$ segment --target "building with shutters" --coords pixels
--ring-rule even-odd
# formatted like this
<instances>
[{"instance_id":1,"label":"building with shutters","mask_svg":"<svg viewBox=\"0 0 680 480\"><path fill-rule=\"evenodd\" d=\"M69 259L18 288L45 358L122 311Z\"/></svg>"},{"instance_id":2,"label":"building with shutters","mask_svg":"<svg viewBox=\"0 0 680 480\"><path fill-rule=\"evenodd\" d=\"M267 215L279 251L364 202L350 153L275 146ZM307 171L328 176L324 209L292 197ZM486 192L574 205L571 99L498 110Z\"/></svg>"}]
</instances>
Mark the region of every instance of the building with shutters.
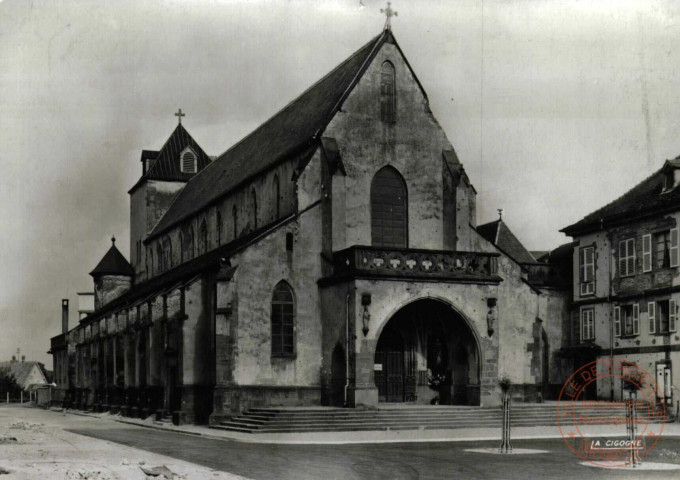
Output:
<instances>
[{"instance_id":1,"label":"building with shutters","mask_svg":"<svg viewBox=\"0 0 680 480\"><path fill-rule=\"evenodd\" d=\"M212 161L180 123L160 151L141 151L142 175L130 192L130 262L113 246L93 272L96 308L75 327L52 340L56 359L68 358L72 374L63 390L65 403L82 408L119 409L126 415L172 414L178 422L218 422L253 406L305 405L374 406L384 402L495 405L500 403L499 376L511 377L517 401L531 401L552 396L572 367L554 355L564 344L568 294L550 255L538 262L501 220L476 228L476 191L454 149L431 112L426 92L388 27L254 131Z\"/></svg>"},{"instance_id":2,"label":"building with shutters","mask_svg":"<svg viewBox=\"0 0 680 480\"><path fill-rule=\"evenodd\" d=\"M657 400L670 406L678 397L677 385L680 380L678 365L680 361L680 336L678 332L678 313L680 298L678 223L680 216L680 158L665 162L661 169L614 201L562 230L574 238L572 320L570 345L566 350L579 365L599 358L614 357L639 366L655 377L657 384ZM622 399L622 380L608 378L590 386L589 397Z\"/></svg>"}]
</instances>

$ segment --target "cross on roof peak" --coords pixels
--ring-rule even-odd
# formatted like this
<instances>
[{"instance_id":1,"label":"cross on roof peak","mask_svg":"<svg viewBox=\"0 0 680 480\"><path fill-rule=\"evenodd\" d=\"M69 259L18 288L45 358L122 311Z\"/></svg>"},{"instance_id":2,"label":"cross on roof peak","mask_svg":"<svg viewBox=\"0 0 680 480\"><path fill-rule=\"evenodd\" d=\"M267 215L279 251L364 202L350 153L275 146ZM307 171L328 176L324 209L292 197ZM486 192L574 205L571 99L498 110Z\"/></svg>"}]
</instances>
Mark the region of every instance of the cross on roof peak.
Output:
<instances>
[{"instance_id":1,"label":"cross on roof peak","mask_svg":"<svg viewBox=\"0 0 680 480\"><path fill-rule=\"evenodd\" d=\"M180 126L182 122L182 117L186 116L183 112L182 114L182 110L183 109L179 108L178 112L174 114L174 115L178 117L179 122Z\"/></svg>"},{"instance_id":2,"label":"cross on roof peak","mask_svg":"<svg viewBox=\"0 0 680 480\"><path fill-rule=\"evenodd\" d=\"M391 2L387 1L387 7L384 9L380 9L381 13L384 13L386 17L385 30L391 30L391 17L394 16L398 16L398 12L394 11L391 7Z\"/></svg>"}]
</instances>

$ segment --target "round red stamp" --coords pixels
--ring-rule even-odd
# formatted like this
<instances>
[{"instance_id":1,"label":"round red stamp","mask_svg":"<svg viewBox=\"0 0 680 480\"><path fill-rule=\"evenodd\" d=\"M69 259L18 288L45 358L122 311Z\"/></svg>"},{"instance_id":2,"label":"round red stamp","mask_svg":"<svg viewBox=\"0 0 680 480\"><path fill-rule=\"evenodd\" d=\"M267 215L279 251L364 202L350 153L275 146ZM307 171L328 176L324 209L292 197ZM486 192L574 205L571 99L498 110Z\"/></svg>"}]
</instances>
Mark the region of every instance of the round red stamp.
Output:
<instances>
[{"instance_id":1,"label":"round red stamp","mask_svg":"<svg viewBox=\"0 0 680 480\"><path fill-rule=\"evenodd\" d=\"M571 375L562 388L557 403L557 424L565 443L572 452L583 461L602 467L635 467L655 447L663 430L665 415L665 401L653 375L633 362L617 358L601 358L581 367ZM598 400L597 391L606 393L610 400Z\"/></svg>"}]
</instances>

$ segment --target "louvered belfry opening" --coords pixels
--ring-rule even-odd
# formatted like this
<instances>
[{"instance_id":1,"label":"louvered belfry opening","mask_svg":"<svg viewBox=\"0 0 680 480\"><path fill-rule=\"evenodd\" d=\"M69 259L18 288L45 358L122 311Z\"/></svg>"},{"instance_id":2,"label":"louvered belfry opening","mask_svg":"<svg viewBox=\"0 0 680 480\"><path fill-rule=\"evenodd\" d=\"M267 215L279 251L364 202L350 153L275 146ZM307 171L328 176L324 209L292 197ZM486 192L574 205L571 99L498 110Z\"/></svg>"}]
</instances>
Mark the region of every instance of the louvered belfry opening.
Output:
<instances>
[{"instance_id":1,"label":"louvered belfry opening","mask_svg":"<svg viewBox=\"0 0 680 480\"><path fill-rule=\"evenodd\" d=\"M197 159L195 154L191 151L187 151L183 153L181 163L182 161L182 172L187 173L195 173L196 169Z\"/></svg>"},{"instance_id":2,"label":"louvered belfry opening","mask_svg":"<svg viewBox=\"0 0 680 480\"><path fill-rule=\"evenodd\" d=\"M399 173L393 167L385 167L374 176L371 186L371 238L373 246L407 248L407 192L405 182Z\"/></svg>"}]
</instances>

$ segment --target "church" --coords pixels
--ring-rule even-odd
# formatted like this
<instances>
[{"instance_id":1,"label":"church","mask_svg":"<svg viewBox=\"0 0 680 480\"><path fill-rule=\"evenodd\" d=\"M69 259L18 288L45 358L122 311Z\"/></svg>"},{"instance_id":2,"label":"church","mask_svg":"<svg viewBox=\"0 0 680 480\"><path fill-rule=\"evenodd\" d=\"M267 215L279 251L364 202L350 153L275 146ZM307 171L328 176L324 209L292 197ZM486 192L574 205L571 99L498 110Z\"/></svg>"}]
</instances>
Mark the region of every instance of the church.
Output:
<instances>
[{"instance_id":1,"label":"church","mask_svg":"<svg viewBox=\"0 0 680 480\"><path fill-rule=\"evenodd\" d=\"M532 402L554 397L574 366L556 354L565 343L570 278L564 278L564 260L570 275L571 250L567 248L559 255L529 253L502 219L478 227L476 219L476 191L452 145L430 110L427 95L387 24L385 29L250 134L215 158L206 153L180 122L160 150L142 150L140 178L130 190L130 261L113 244L93 271L95 310L52 340L58 397L65 407L120 412L124 415L171 417L175 423L217 423L256 406L301 406L374 407L387 403L493 406L500 404L499 378L511 379L515 401Z\"/></svg>"}]
</instances>

